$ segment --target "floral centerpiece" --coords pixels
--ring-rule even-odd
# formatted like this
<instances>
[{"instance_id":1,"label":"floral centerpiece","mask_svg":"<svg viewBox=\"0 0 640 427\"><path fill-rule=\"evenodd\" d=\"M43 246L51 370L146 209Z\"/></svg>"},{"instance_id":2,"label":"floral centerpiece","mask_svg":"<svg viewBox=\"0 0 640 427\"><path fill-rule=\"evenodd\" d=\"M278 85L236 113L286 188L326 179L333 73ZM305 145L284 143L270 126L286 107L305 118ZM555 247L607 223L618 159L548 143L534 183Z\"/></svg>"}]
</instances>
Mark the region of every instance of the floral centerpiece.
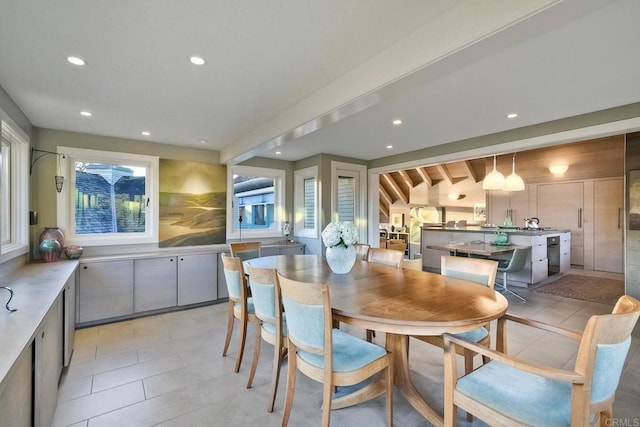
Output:
<instances>
[{"instance_id":1,"label":"floral centerpiece","mask_svg":"<svg viewBox=\"0 0 640 427\"><path fill-rule=\"evenodd\" d=\"M328 265L334 273L341 274L345 274L349 272L355 263L356 257L356 251L354 245L357 241L357 228L352 222L344 221L336 221L328 224L322 232L322 238L323 242L326 247L326 257Z\"/></svg>"}]
</instances>

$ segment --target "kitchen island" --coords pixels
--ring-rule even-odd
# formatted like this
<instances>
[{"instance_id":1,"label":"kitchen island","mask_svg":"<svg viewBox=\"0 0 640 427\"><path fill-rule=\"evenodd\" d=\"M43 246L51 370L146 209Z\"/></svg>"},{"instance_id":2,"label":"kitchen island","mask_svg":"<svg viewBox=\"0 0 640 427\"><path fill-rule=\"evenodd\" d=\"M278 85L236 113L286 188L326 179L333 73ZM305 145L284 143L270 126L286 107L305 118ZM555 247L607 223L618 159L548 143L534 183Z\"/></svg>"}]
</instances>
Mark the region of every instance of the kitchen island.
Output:
<instances>
[{"instance_id":1,"label":"kitchen island","mask_svg":"<svg viewBox=\"0 0 640 427\"><path fill-rule=\"evenodd\" d=\"M508 238L508 244L516 246L531 246L531 254L522 271L509 274L509 284L515 286L526 287L546 279L550 275L556 273L567 273L570 267L570 244L571 234L569 230L547 229L529 229L469 226L464 228L448 227L423 227L421 231L421 250L424 270L440 273L440 256L450 254L450 250L433 249L433 247L448 245L489 245L495 241L497 233L505 233ZM507 259L511 256L510 252L489 256L493 259Z\"/></svg>"}]
</instances>

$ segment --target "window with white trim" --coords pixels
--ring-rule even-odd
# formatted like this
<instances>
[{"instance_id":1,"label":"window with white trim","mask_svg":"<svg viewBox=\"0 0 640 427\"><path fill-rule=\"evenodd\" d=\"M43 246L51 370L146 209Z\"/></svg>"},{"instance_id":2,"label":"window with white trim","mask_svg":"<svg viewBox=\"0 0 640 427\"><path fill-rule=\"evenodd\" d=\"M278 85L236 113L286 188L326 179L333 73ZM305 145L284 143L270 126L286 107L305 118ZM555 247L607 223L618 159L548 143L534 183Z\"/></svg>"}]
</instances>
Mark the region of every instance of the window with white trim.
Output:
<instances>
[{"instance_id":1,"label":"window with white trim","mask_svg":"<svg viewBox=\"0 0 640 427\"><path fill-rule=\"evenodd\" d=\"M285 174L284 170L245 166L230 166L227 170L227 238L238 239L281 236L281 225L284 220Z\"/></svg>"},{"instance_id":2,"label":"window with white trim","mask_svg":"<svg viewBox=\"0 0 640 427\"><path fill-rule=\"evenodd\" d=\"M294 235L301 237L318 238L318 214L319 210L318 173L318 167L314 166L305 169L294 171L294 210L295 214L294 223Z\"/></svg>"},{"instance_id":3,"label":"window with white trim","mask_svg":"<svg viewBox=\"0 0 640 427\"><path fill-rule=\"evenodd\" d=\"M65 233L65 241L84 246L153 243L158 243L158 157L66 147L58 147L58 152L64 154L61 164L61 170L65 177L63 190L58 196L58 217Z\"/></svg>"},{"instance_id":4,"label":"window with white trim","mask_svg":"<svg viewBox=\"0 0 640 427\"><path fill-rule=\"evenodd\" d=\"M28 137L15 126L2 119L0 137L1 146L0 157L0 261L4 261L28 252L28 218L29 146Z\"/></svg>"}]
</instances>

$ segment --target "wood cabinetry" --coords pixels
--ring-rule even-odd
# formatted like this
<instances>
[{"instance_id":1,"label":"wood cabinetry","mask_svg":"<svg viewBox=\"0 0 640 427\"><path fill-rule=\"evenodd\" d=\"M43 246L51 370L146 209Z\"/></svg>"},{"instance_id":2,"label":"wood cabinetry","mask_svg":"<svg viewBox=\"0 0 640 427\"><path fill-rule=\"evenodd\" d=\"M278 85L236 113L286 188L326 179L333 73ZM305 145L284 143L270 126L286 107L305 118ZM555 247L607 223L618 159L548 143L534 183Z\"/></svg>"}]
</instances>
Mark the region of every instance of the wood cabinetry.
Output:
<instances>
[{"instance_id":1,"label":"wood cabinetry","mask_svg":"<svg viewBox=\"0 0 640 427\"><path fill-rule=\"evenodd\" d=\"M142 259L136 259L134 262L134 290L133 295L134 309L134 313L177 306L177 257L171 256L165 257Z\"/></svg>"},{"instance_id":2,"label":"wood cabinetry","mask_svg":"<svg viewBox=\"0 0 640 427\"><path fill-rule=\"evenodd\" d=\"M29 345L22 353L13 366L12 370L2 383L0 387L0 413L2 417L0 425L16 427L29 427L33 426L32 417L33 401L32 396L33 386L33 345Z\"/></svg>"},{"instance_id":3,"label":"wood cabinetry","mask_svg":"<svg viewBox=\"0 0 640 427\"><path fill-rule=\"evenodd\" d=\"M57 404L58 384L63 366L63 298L62 293L56 300L45 317L40 327L36 332L34 343L35 349L34 414L34 426L48 426L52 424Z\"/></svg>"},{"instance_id":4,"label":"wood cabinetry","mask_svg":"<svg viewBox=\"0 0 640 427\"><path fill-rule=\"evenodd\" d=\"M524 191L507 192L503 191L489 191L487 199L487 223L499 225L504 225L506 217L510 217L514 226L523 225L524 219L530 217L530 207L529 203L530 187L526 186Z\"/></svg>"},{"instance_id":5,"label":"wood cabinetry","mask_svg":"<svg viewBox=\"0 0 640 427\"><path fill-rule=\"evenodd\" d=\"M134 277L133 260L116 260L112 261L86 262L80 264L79 279L79 297L78 318L80 323L128 315L134 313L133 295L134 291L133 284Z\"/></svg>"},{"instance_id":6,"label":"wood cabinetry","mask_svg":"<svg viewBox=\"0 0 640 427\"><path fill-rule=\"evenodd\" d=\"M624 184L622 178L594 181L594 258L593 262L595 270L619 273L623 273L623 220Z\"/></svg>"}]
</instances>

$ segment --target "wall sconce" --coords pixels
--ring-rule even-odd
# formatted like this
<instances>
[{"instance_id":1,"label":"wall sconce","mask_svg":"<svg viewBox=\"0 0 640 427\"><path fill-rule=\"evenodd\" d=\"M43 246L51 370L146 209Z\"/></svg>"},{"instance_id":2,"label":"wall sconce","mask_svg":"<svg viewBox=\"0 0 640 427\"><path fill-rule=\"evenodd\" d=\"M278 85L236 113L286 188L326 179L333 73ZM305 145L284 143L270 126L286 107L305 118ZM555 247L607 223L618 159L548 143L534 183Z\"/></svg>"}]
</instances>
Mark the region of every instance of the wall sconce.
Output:
<instances>
[{"instance_id":1,"label":"wall sconce","mask_svg":"<svg viewBox=\"0 0 640 427\"><path fill-rule=\"evenodd\" d=\"M553 165L549 167L549 171L554 175L561 175L565 173L568 169L568 165Z\"/></svg>"},{"instance_id":2,"label":"wall sconce","mask_svg":"<svg viewBox=\"0 0 640 427\"><path fill-rule=\"evenodd\" d=\"M31 155L30 170L29 174L31 177L33 167L38 160L48 155L57 155L57 173L55 176L55 186L58 193L60 193L62 190L64 182L64 177L61 173L61 158L64 159L66 154L37 149L31 148ZM34 158L34 152L43 153Z\"/></svg>"},{"instance_id":3,"label":"wall sconce","mask_svg":"<svg viewBox=\"0 0 640 427\"><path fill-rule=\"evenodd\" d=\"M448 199L453 201L462 199L466 197L466 195L453 192L454 193L449 193L447 197L448 197Z\"/></svg>"}]
</instances>

